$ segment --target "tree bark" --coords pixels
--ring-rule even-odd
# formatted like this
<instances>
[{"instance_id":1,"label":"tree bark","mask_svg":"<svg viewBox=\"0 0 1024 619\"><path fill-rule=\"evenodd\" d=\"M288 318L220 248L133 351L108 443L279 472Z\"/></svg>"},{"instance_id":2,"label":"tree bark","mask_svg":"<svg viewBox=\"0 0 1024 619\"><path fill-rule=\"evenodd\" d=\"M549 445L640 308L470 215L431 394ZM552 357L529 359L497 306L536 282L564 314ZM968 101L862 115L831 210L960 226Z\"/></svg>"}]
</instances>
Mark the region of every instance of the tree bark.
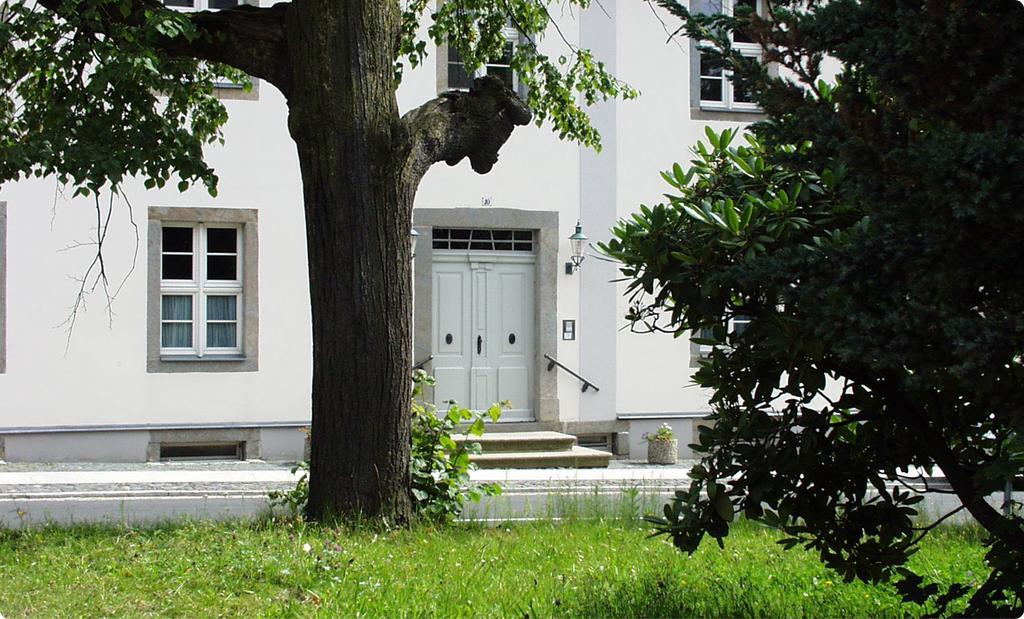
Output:
<instances>
[{"instance_id":1,"label":"tree bark","mask_svg":"<svg viewBox=\"0 0 1024 619\"><path fill-rule=\"evenodd\" d=\"M411 273L411 196L402 190L401 171L395 156L405 145L395 98L394 63L400 16L396 3L376 0L337 2L301 0L290 5L286 26L292 71L288 126L297 146L304 189L313 336L312 434L308 517L319 521L362 514L402 524L411 514L409 458L410 443Z\"/></svg>"}]
</instances>

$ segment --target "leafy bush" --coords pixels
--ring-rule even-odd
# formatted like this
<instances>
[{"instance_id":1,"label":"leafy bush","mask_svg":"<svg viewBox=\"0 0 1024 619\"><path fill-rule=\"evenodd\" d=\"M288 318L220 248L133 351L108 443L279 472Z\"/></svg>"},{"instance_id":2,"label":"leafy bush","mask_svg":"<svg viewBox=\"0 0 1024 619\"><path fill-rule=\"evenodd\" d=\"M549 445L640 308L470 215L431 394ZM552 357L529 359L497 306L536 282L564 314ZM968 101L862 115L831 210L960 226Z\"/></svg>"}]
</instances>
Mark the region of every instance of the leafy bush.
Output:
<instances>
[{"instance_id":1,"label":"leafy bush","mask_svg":"<svg viewBox=\"0 0 1024 619\"><path fill-rule=\"evenodd\" d=\"M309 497L309 463L305 461L300 461L290 470L293 475L301 470L302 474L293 489L285 491L272 491L268 493L269 502L272 507L284 508L293 516L300 516L303 512Z\"/></svg>"},{"instance_id":2,"label":"leafy bush","mask_svg":"<svg viewBox=\"0 0 1024 619\"><path fill-rule=\"evenodd\" d=\"M502 492L498 483L470 484L470 471L476 467L470 460L470 455L481 453L480 444L468 438L482 436L485 430L485 419L497 422L506 403L493 404L486 412L475 412L452 401L445 415L439 415L435 405L422 399L424 387L434 386L436 380L421 369L414 373L411 438L412 442L410 463L414 512L425 519L437 521L448 521L460 515L466 501L477 501L484 496L495 496ZM303 471L294 489L286 491L273 491L268 494L272 507L282 507L296 517L304 511L309 495L309 463L300 461L292 470L293 474ZM469 424L463 441L454 439L462 424Z\"/></svg>"},{"instance_id":3,"label":"leafy bush","mask_svg":"<svg viewBox=\"0 0 1024 619\"><path fill-rule=\"evenodd\" d=\"M481 436L485 430L485 417L496 422L500 417L502 409L508 403L494 404L486 412L474 412L451 401L445 415L439 415L436 406L422 399L424 387L435 385L434 378L419 369L414 376L411 465L414 512L431 520L446 520L459 516L466 501L478 501L483 495L493 496L501 493L500 485L493 483L472 485L468 474L475 466L470 461L470 455L480 453L480 444L468 438ZM464 441L458 442L452 437L463 423L469 424Z\"/></svg>"}]
</instances>

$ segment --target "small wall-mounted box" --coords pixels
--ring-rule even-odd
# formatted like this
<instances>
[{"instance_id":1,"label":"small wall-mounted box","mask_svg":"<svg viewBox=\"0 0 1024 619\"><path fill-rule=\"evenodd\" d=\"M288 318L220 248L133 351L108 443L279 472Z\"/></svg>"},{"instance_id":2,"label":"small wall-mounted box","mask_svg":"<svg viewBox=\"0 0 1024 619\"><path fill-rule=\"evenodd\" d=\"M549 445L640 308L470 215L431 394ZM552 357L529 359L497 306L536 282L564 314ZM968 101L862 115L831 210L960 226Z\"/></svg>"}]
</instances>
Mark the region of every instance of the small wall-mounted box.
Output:
<instances>
[{"instance_id":1,"label":"small wall-mounted box","mask_svg":"<svg viewBox=\"0 0 1024 619\"><path fill-rule=\"evenodd\" d=\"M567 341L572 341L576 339L576 320L562 320L562 340Z\"/></svg>"}]
</instances>

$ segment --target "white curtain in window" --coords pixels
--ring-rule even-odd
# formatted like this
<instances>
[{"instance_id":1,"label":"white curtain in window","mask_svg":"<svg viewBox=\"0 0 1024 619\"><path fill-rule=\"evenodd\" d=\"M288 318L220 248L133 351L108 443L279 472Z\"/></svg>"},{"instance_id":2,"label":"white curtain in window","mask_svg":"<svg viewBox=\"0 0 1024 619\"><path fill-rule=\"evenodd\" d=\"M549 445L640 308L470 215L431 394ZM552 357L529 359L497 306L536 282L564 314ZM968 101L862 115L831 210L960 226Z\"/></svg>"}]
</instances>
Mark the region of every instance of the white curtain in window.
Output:
<instances>
[{"instance_id":1,"label":"white curtain in window","mask_svg":"<svg viewBox=\"0 0 1024 619\"><path fill-rule=\"evenodd\" d=\"M162 301L162 347L167 348L193 348L192 297L188 295L163 295Z\"/></svg>"},{"instance_id":2,"label":"white curtain in window","mask_svg":"<svg viewBox=\"0 0 1024 619\"><path fill-rule=\"evenodd\" d=\"M208 296L207 301L207 348L235 348L237 344L237 296Z\"/></svg>"}]
</instances>

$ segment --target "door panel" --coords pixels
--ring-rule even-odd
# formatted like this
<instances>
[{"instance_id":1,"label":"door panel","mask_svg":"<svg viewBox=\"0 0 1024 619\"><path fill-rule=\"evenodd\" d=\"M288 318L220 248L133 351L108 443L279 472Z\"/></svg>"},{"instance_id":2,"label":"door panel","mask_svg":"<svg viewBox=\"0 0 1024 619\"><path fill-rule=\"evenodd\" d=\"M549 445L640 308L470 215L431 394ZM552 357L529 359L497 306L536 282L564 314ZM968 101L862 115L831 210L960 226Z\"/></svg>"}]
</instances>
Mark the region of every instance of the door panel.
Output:
<instances>
[{"instance_id":1,"label":"door panel","mask_svg":"<svg viewBox=\"0 0 1024 619\"><path fill-rule=\"evenodd\" d=\"M515 417L517 421L521 416L531 414L530 408L529 373L526 367L503 367L498 369L498 401L507 400L512 403L512 409L502 413L508 417Z\"/></svg>"},{"instance_id":2,"label":"door panel","mask_svg":"<svg viewBox=\"0 0 1024 619\"><path fill-rule=\"evenodd\" d=\"M532 389L534 338L534 284L533 280L534 264L500 263L495 266L493 280L496 284L496 293L492 297L494 305L497 309L494 323L489 334L496 355L492 362L498 369L497 400L511 402L512 408L503 413L503 417L510 421L529 420L533 418Z\"/></svg>"},{"instance_id":3,"label":"door panel","mask_svg":"<svg viewBox=\"0 0 1024 619\"><path fill-rule=\"evenodd\" d=\"M434 320L433 349L434 353L433 372L437 382L435 390L435 402L442 411L448 410L445 401L454 400L463 405L469 402L470 392L468 357L470 352L468 313L465 302L470 290L470 273L467 264L442 263L434 265L434 277L433 312Z\"/></svg>"}]
</instances>

